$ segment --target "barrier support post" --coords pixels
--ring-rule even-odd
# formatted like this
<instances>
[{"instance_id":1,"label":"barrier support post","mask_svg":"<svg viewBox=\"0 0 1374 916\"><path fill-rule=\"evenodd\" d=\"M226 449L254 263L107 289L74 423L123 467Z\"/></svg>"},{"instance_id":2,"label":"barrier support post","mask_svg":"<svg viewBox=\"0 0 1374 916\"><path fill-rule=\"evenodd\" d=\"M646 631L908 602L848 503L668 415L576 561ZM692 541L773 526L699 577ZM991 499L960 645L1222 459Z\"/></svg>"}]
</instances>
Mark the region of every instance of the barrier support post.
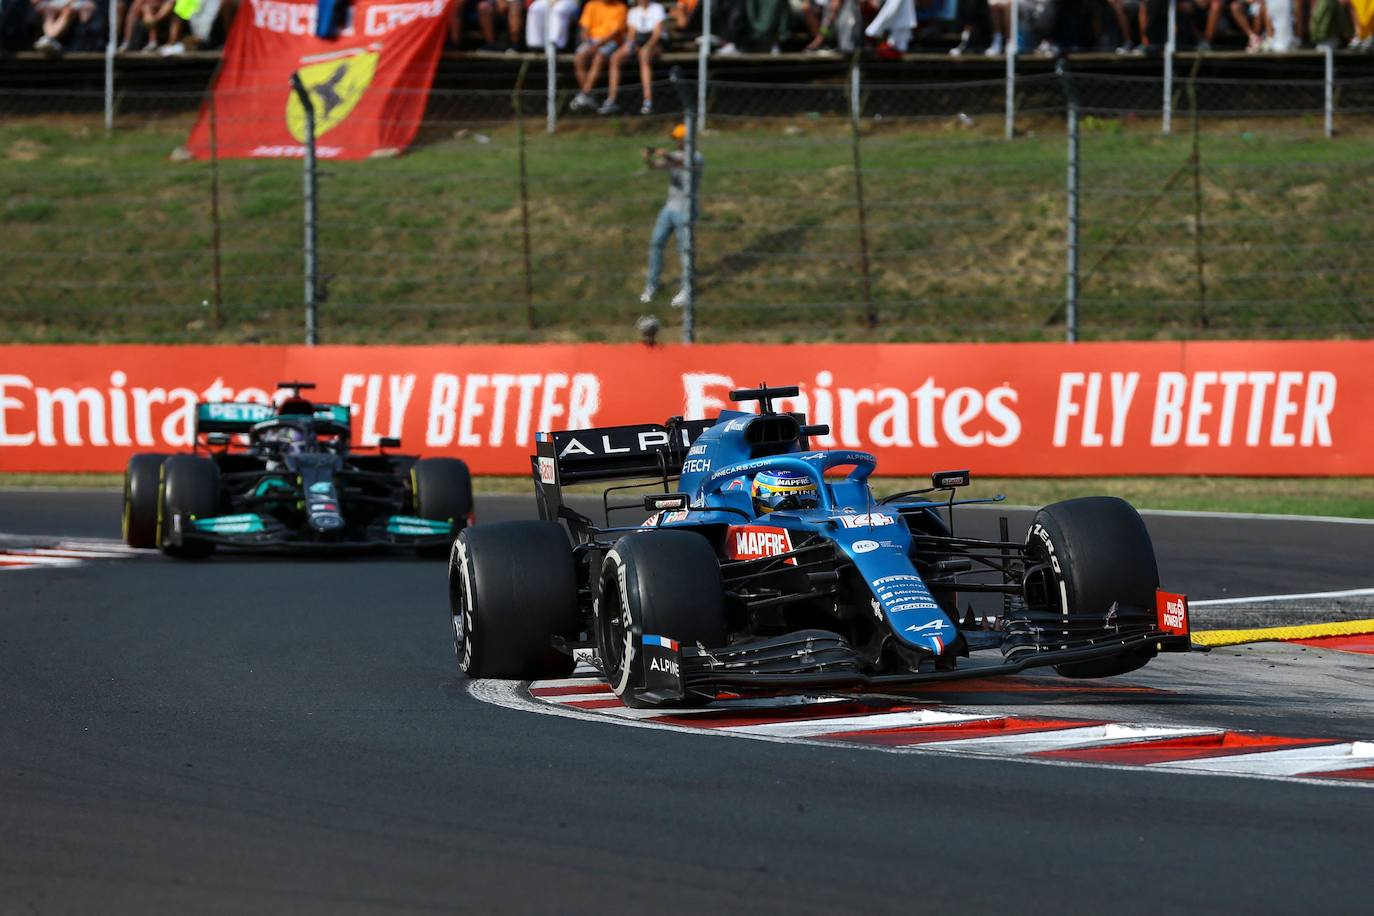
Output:
<instances>
[{"instance_id":1,"label":"barrier support post","mask_svg":"<svg viewBox=\"0 0 1374 916\"><path fill-rule=\"evenodd\" d=\"M546 81L547 133L551 135L556 133L557 121L557 69L556 50L552 37L552 24L553 12L551 3L546 11L544 48L546 60Z\"/></svg>"},{"instance_id":2,"label":"barrier support post","mask_svg":"<svg viewBox=\"0 0 1374 916\"><path fill-rule=\"evenodd\" d=\"M1324 58L1324 136L1328 139L1333 138L1334 94L1334 50L1331 43L1324 43L1322 47Z\"/></svg>"},{"instance_id":3,"label":"barrier support post","mask_svg":"<svg viewBox=\"0 0 1374 916\"><path fill-rule=\"evenodd\" d=\"M867 236L863 173L860 145L860 91L859 60L860 49L856 46L851 59L851 96L850 115L852 160L858 221L858 234L860 265L866 326L871 330L878 325L878 317L874 308L872 298L869 249Z\"/></svg>"},{"instance_id":4,"label":"barrier support post","mask_svg":"<svg viewBox=\"0 0 1374 916\"><path fill-rule=\"evenodd\" d=\"M708 64L712 41L711 23L713 7L713 0L702 0L702 28L701 41L698 51L698 67L696 93L696 129L703 132L706 128L706 100Z\"/></svg>"},{"instance_id":5,"label":"barrier support post","mask_svg":"<svg viewBox=\"0 0 1374 916\"><path fill-rule=\"evenodd\" d=\"M318 269L317 252L316 193L317 189L315 108L309 94L298 73L293 73L290 80L291 87L301 102L305 117L304 196L304 253L305 345L314 346L318 343L317 322Z\"/></svg>"},{"instance_id":6,"label":"barrier support post","mask_svg":"<svg viewBox=\"0 0 1374 916\"><path fill-rule=\"evenodd\" d=\"M1167 136L1172 134L1172 102L1174 67L1174 58L1176 50L1177 24L1176 0L1168 0L1167 31L1164 53L1164 73L1162 111L1162 133Z\"/></svg>"},{"instance_id":7,"label":"barrier support post","mask_svg":"<svg viewBox=\"0 0 1374 916\"><path fill-rule=\"evenodd\" d=\"M1015 86L1016 56L1019 49L1019 0L1011 0L1009 15L1008 36L1005 48L1006 53L1005 66L1005 122L1004 129L1005 139L1010 140L1014 139L1015 129Z\"/></svg>"},{"instance_id":8,"label":"barrier support post","mask_svg":"<svg viewBox=\"0 0 1374 916\"><path fill-rule=\"evenodd\" d=\"M695 342L696 241L695 233L699 212L700 170L697 160L698 125L692 91L681 77L681 68L675 65L670 72L670 78L677 92L684 111L683 125L687 128L684 151L689 180L690 211L687 231L686 258L683 268L684 275L682 287L686 294L682 307L682 342L689 345Z\"/></svg>"},{"instance_id":9,"label":"barrier support post","mask_svg":"<svg viewBox=\"0 0 1374 916\"><path fill-rule=\"evenodd\" d=\"M1067 106L1066 245L1065 306L1066 341L1072 343L1078 341L1078 271L1080 163L1079 138L1079 103L1070 72L1062 59L1056 65L1056 71L1063 83Z\"/></svg>"},{"instance_id":10,"label":"barrier support post","mask_svg":"<svg viewBox=\"0 0 1374 916\"><path fill-rule=\"evenodd\" d=\"M118 0L109 0L108 9L108 33L105 59L104 82L104 125L107 136L112 133L114 112L114 61L117 48Z\"/></svg>"},{"instance_id":11,"label":"barrier support post","mask_svg":"<svg viewBox=\"0 0 1374 916\"><path fill-rule=\"evenodd\" d=\"M522 92L530 61L526 58L521 64L513 94L513 103L517 132L519 182L522 229L524 289L528 329L535 330L537 322L533 299L531 237L530 229L526 149L526 138L523 120Z\"/></svg>"}]
</instances>

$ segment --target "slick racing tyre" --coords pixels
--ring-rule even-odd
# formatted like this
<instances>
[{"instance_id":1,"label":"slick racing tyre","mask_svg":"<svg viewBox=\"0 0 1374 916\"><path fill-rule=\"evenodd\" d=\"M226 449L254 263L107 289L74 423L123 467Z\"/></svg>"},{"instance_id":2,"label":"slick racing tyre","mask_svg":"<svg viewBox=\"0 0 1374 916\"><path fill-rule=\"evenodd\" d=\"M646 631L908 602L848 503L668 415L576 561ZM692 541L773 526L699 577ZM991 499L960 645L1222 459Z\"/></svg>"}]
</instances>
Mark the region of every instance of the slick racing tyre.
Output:
<instances>
[{"instance_id":1,"label":"slick racing tyre","mask_svg":"<svg viewBox=\"0 0 1374 916\"><path fill-rule=\"evenodd\" d=\"M415 512L421 518L452 522L455 534L467 526L473 507L472 491L469 469L461 460L450 458L430 458L417 460L411 467L410 473L412 500ZM440 557L449 555L449 546L421 547L418 552L423 556Z\"/></svg>"},{"instance_id":2,"label":"slick racing tyre","mask_svg":"<svg viewBox=\"0 0 1374 916\"><path fill-rule=\"evenodd\" d=\"M1159 579L1153 545L1143 520L1130 504L1115 497L1088 497L1059 502L1042 509L1035 515L1027 539L1027 554L1032 561L1049 562L1058 571L1052 574L1058 594L1052 597L1066 615L1102 615L1114 604L1153 611ZM1076 678L1108 677L1143 667L1155 654L1155 647L1151 646L1121 656L1055 666L1061 676Z\"/></svg>"},{"instance_id":3,"label":"slick racing tyre","mask_svg":"<svg viewBox=\"0 0 1374 916\"><path fill-rule=\"evenodd\" d=\"M645 684L643 638L646 634L667 637L685 645L724 646L728 630L720 565L712 546L702 535L685 531L654 531L631 534L619 540L603 561L595 603L595 634L604 674L615 692L628 707L652 706L638 697L637 690Z\"/></svg>"},{"instance_id":4,"label":"slick racing tyre","mask_svg":"<svg viewBox=\"0 0 1374 916\"><path fill-rule=\"evenodd\" d=\"M138 548L152 548L158 546L158 500L162 465L169 456L165 454L142 453L132 456L127 466L124 481L124 497L121 523L123 539L128 546Z\"/></svg>"},{"instance_id":5,"label":"slick racing tyre","mask_svg":"<svg viewBox=\"0 0 1374 916\"><path fill-rule=\"evenodd\" d=\"M567 677L575 666L575 659L553 647L554 637L575 640L580 627L577 599L578 584L571 547L562 526L548 521L511 521L464 529L455 541L450 555L449 584L451 625L459 668L470 677L524 679Z\"/></svg>"},{"instance_id":6,"label":"slick racing tyre","mask_svg":"<svg viewBox=\"0 0 1374 916\"><path fill-rule=\"evenodd\" d=\"M158 490L158 504L157 508L159 543L164 554L177 558L194 559L206 557L214 552L215 544L204 541L190 541L179 545L172 543L173 519L177 514L188 520L194 517L210 517L218 514L220 486L219 468L211 459L190 455L173 455L161 465L161 484Z\"/></svg>"}]
</instances>

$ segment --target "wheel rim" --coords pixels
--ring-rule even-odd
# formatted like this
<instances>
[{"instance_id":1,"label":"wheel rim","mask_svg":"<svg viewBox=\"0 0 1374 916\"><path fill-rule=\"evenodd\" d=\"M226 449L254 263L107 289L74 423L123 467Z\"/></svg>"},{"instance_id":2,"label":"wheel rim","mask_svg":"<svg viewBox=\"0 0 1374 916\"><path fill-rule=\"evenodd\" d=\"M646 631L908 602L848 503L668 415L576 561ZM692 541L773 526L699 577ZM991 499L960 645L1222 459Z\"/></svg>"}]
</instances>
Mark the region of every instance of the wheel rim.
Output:
<instances>
[{"instance_id":1,"label":"wheel rim","mask_svg":"<svg viewBox=\"0 0 1374 916\"><path fill-rule=\"evenodd\" d=\"M456 563L459 573L458 587L454 589L450 584L451 592L456 600L451 606L451 624L456 659L460 669L465 673L469 672L473 664L471 631L474 626L473 603L471 599L471 575L466 550L461 537L454 545Z\"/></svg>"},{"instance_id":2,"label":"wheel rim","mask_svg":"<svg viewBox=\"0 0 1374 916\"><path fill-rule=\"evenodd\" d=\"M617 583L613 577L606 577L602 582L600 596L603 606L599 608L597 624L601 636L600 647L603 674L611 683L615 682L624 662L624 644L626 637L625 612Z\"/></svg>"}]
</instances>

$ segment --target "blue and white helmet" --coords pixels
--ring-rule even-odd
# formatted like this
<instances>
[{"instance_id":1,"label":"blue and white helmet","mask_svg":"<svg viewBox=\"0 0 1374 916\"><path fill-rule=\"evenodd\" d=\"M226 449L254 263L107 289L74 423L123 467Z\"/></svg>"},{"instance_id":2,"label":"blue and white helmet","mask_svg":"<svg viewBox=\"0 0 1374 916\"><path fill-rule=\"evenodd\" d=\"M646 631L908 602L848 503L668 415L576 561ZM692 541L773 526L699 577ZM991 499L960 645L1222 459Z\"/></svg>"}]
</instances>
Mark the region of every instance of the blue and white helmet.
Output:
<instances>
[{"instance_id":1,"label":"blue and white helmet","mask_svg":"<svg viewBox=\"0 0 1374 916\"><path fill-rule=\"evenodd\" d=\"M784 509L810 509L819 505L819 498L815 482L809 475L785 470L770 470L757 473L752 481L751 492L756 512L761 515Z\"/></svg>"}]
</instances>

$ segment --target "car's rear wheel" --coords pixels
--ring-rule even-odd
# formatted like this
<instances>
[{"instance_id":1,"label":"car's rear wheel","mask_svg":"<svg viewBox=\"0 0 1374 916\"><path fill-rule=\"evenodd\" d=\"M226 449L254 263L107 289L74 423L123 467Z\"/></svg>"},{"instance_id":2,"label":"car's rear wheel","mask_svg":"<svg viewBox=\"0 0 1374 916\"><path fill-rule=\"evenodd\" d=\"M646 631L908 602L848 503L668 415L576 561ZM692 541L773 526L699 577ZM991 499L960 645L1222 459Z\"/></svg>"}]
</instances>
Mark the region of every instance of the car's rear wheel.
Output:
<instances>
[{"instance_id":1,"label":"car's rear wheel","mask_svg":"<svg viewBox=\"0 0 1374 916\"><path fill-rule=\"evenodd\" d=\"M461 532L452 547L449 572L450 617L459 668L472 678L564 678L575 668L575 659L553 647L554 637L575 640L579 627L576 569L569 540L560 524L544 521L512 521L472 527Z\"/></svg>"},{"instance_id":2,"label":"car's rear wheel","mask_svg":"<svg viewBox=\"0 0 1374 916\"><path fill-rule=\"evenodd\" d=\"M1153 610L1159 577L1151 539L1140 514L1128 503L1115 497L1087 497L1057 503L1040 510L1033 519L1027 542L1028 559L1048 564L1055 592L1050 598L1064 615L1105 615L1114 603L1121 607L1123 618L1132 611L1143 616ZM1056 666L1057 673L1076 678L1108 677L1143 667L1157 652L1151 645L1120 656Z\"/></svg>"},{"instance_id":3,"label":"car's rear wheel","mask_svg":"<svg viewBox=\"0 0 1374 916\"><path fill-rule=\"evenodd\" d=\"M150 548L158 546L158 501L162 465L169 456L165 454L141 453L132 456L126 468L121 526L123 539L131 548Z\"/></svg>"},{"instance_id":4,"label":"car's rear wheel","mask_svg":"<svg viewBox=\"0 0 1374 916\"><path fill-rule=\"evenodd\" d=\"M469 524L473 507L472 489L469 469L461 460L450 458L428 458L415 461L410 470L412 501L416 515L426 519L451 522L455 535ZM448 556L450 545L432 545L418 549L422 556L439 557Z\"/></svg>"},{"instance_id":5,"label":"car's rear wheel","mask_svg":"<svg viewBox=\"0 0 1374 916\"><path fill-rule=\"evenodd\" d=\"M161 465L161 484L158 490L158 520L159 542L164 554L177 558L196 559L207 557L214 552L215 545L208 541L193 539L177 544L172 542L173 519L179 515L185 520L218 515L221 478L218 467L211 459L190 455L173 455Z\"/></svg>"},{"instance_id":6,"label":"car's rear wheel","mask_svg":"<svg viewBox=\"0 0 1374 916\"><path fill-rule=\"evenodd\" d=\"M619 540L603 561L598 585L594 618L598 650L605 676L615 692L627 706L640 707L652 705L640 699L637 692L645 683L645 654L642 641L645 634L665 637L686 645L723 646L727 635L727 620L720 564L712 546L702 535L685 531L654 531L631 534Z\"/></svg>"}]
</instances>

